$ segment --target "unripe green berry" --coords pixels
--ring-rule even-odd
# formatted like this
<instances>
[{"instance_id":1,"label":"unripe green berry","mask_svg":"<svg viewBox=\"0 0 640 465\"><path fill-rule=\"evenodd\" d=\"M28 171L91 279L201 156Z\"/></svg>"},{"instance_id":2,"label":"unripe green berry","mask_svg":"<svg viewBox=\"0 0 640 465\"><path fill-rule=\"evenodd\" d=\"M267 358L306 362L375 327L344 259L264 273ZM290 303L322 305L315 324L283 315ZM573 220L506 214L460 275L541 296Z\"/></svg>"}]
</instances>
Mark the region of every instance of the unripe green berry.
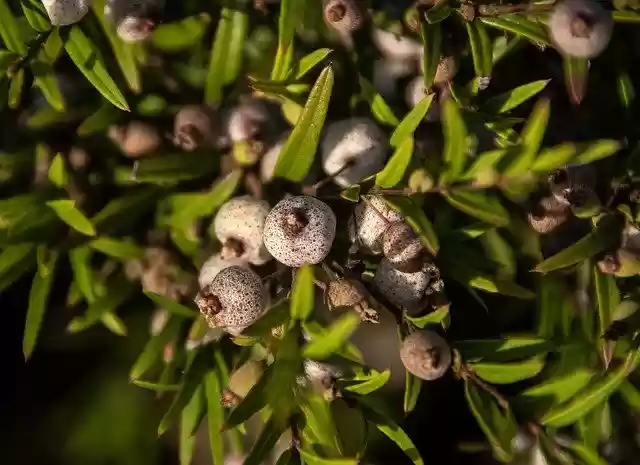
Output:
<instances>
[{"instance_id":1,"label":"unripe green berry","mask_svg":"<svg viewBox=\"0 0 640 465\"><path fill-rule=\"evenodd\" d=\"M452 359L451 349L445 340L435 332L426 330L422 330L413 332L403 340L400 351L400 357L406 369L412 374L420 379L430 381L440 378L449 369Z\"/></svg>"}]
</instances>

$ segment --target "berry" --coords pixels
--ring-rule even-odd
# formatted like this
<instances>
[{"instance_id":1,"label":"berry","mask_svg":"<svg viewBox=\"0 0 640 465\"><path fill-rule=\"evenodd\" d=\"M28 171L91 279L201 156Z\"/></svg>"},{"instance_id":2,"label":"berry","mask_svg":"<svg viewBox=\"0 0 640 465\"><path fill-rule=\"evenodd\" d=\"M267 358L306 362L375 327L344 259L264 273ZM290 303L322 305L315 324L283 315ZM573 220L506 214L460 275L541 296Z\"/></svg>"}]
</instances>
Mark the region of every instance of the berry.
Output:
<instances>
[{"instance_id":1,"label":"berry","mask_svg":"<svg viewBox=\"0 0 640 465\"><path fill-rule=\"evenodd\" d=\"M338 307L351 307L361 316L362 320L377 323L379 320L379 314L368 304L368 293L362 283L348 279L337 279L329 282L326 289L326 299L332 309Z\"/></svg>"},{"instance_id":2,"label":"berry","mask_svg":"<svg viewBox=\"0 0 640 465\"><path fill-rule=\"evenodd\" d=\"M109 128L108 135L111 140L116 143L122 152L128 157L135 158L153 153L160 148L162 141L157 129L152 125L138 121L133 121L125 126L112 126Z\"/></svg>"},{"instance_id":3,"label":"berry","mask_svg":"<svg viewBox=\"0 0 640 465\"><path fill-rule=\"evenodd\" d=\"M411 80L405 89L405 101L410 108L414 108L428 93L424 83L424 79L422 76L418 76ZM435 122L440 120L440 107L439 102L443 99L449 97L449 92L445 87L435 94L425 118L426 121Z\"/></svg>"},{"instance_id":4,"label":"berry","mask_svg":"<svg viewBox=\"0 0 640 465\"><path fill-rule=\"evenodd\" d=\"M270 118L268 107L263 101L256 99L248 99L230 110L225 119L226 132L229 138L233 142L256 140L264 133L265 126Z\"/></svg>"},{"instance_id":5,"label":"berry","mask_svg":"<svg viewBox=\"0 0 640 465\"><path fill-rule=\"evenodd\" d=\"M357 0L328 0L324 7L324 18L326 22L338 31L342 33L351 33L359 29L364 24L364 17Z\"/></svg>"},{"instance_id":6,"label":"berry","mask_svg":"<svg viewBox=\"0 0 640 465\"><path fill-rule=\"evenodd\" d=\"M559 226L567 221L571 214L570 210L566 204L560 202L553 196L542 198L539 202L528 215L528 221L534 230L541 234L545 234L549 233Z\"/></svg>"},{"instance_id":7,"label":"berry","mask_svg":"<svg viewBox=\"0 0 640 465\"><path fill-rule=\"evenodd\" d=\"M48 15L52 25L57 26L67 26L78 22L88 13L90 6L90 0L42 0L43 5Z\"/></svg>"},{"instance_id":8,"label":"berry","mask_svg":"<svg viewBox=\"0 0 640 465\"><path fill-rule=\"evenodd\" d=\"M336 217L330 207L323 202L311 196L297 196L284 199L273 208L267 217L264 228L263 236L264 244L271 255L280 262L291 267L299 267L305 264L317 264L325 258L331 249L335 235L336 227Z\"/></svg>"},{"instance_id":9,"label":"berry","mask_svg":"<svg viewBox=\"0 0 640 465\"><path fill-rule=\"evenodd\" d=\"M224 259L235 258L257 265L264 264L271 258L263 243L263 232L266 218L269 212L269 206L267 202L254 199L249 196L242 196L231 199L222 206L217 213L213 224L215 235L223 245L221 255Z\"/></svg>"},{"instance_id":10,"label":"berry","mask_svg":"<svg viewBox=\"0 0 640 465\"><path fill-rule=\"evenodd\" d=\"M204 263L200 269L198 280L201 288L209 285L220 271L231 266L239 266L248 268L247 263L242 259L234 257L223 258L220 253L218 253L213 255Z\"/></svg>"},{"instance_id":11,"label":"berry","mask_svg":"<svg viewBox=\"0 0 640 465\"><path fill-rule=\"evenodd\" d=\"M640 274L640 255L637 251L625 247L621 247L613 254L606 255L606 256L596 264L602 273L614 275L618 277L626 277L635 276Z\"/></svg>"},{"instance_id":12,"label":"berry","mask_svg":"<svg viewBox=\"0 0 640 465\"><path fill-rule=\"evenodd\" d=\"M417 272L408 273L395 269L389 260L383 259L380 263L374 276L373 283L374 287L390 302L406 309L409 313L414 314L418 312L424 305L424 297L429 285L431 278L431 273L421 270Z\"/></svg>"},{"instance_id":13,"label":"berry","mask_svg":"<svg viewBox=\"0 0 640 465\"><path fill-rule=\"evenodd\" d=\"M203 288L195 298L195 302L208 324L212 328L221 328L233 335L237 335L261 316L265 309L267 297L260 277L251 270L238 266L231 266L220 271L209 285Z\"/></svg>"},{"instance_id":14,"label":"berry","mask_svg":"<svg viewBox=\"0 0 640 465\"><path fill-rule=\"evenodd\" d=\"M210 147L214 144L215 132L215 119L213 109L206 105L190 105L182 108L176 115L174 120L173 143L177 146L186 151L192 151L202 146Z\"/></svg>"},{"instance_id":15,"label":"berry","mask_svg":"<svg viewBox=\"0 0 640 465\"><path fill-rule=\"evenodd\" d=\"M434 87L451 81L457 73L458 69L458 61L456 57L452 55L442 55L437 67L433 83ZM424 55L420 54L420 69L423 69Z\"/></svg>"},{"instance_id":16,"label":"berry","mask_svg":"<svg viewBox=\"0 0 640 465\"><path fill-rule=\"evenodd\" d=\"M390 58L383 58L375 61L373 75L373 84L377 91L386 99L393 100L396 94L396 88L398 80L410 75L413 70L412 63L404 59Z\"/></svg>"},{"instance_id":17,"label":"berry","mask_svg":"<svg viewBox=\"0 0 640 465\"><path fill-rule=\"evenodd\" d=\"M425 261L425 252L419 237L411 227L403 222L398 222L390 225L383 234L382 243L383 254L390 264L395 268L401 271L410 273L419 271L422 267Z\"/></svg>"},{"instance_id":18,"label":"berry","mask_svg":"<svg viewBox=\"0 0 640 465\"><path fill-rule=\"evenodd\" d=\"M104 8L104 12L105 16L116 28L118 36L125 42L136 42L144 40L148 38L154 30L158 23L157 18L162 9L164 0L109 0Z\"/></svg>"},{"instance_id":19,"label":"berry","mask_svg":"<svg viewBox=\"0 0 640 465\"><path fill-rule=\"evenodd\" d=\"M323 170L330 176L335 175L335 182L339 185L345 187L359 182L365 178L380 171L384 165L388 150L386 142L387 138L383 131L372 121L367 118L352 118L331 123L326 129L325 134L321 143L322 161Z\"/></svg>"},{"instance_id":20,"label":"berry","mask_svg":"<svg viewBox=\"0 0 640 465\"><path fill-rule=\"evenodd\" d=\"M549 19L550 36L556 47L563 53L570 56L585 58L592 58L601 54L608 45L612 35L613 23L609 13L595 0L565 0L556 5Z\"/></svg>"},{"instance_id":21,"label":"berry","mask_svg":"<svg viewBox=\"0 0 640 465\"><path fill-rule=\"evenodd\" d=\"M288 131L262 156L260 169L262 182L266 182L272 180L278 158L284 146L289 135Z\"/></svg>"},{"instance_id":22,"label":"berry","mask_svg":"<svg viewBox=\"0 0 640 465\"><path fill-rule=\"evenodd\" d=\"M579 165L577 166L571 166L559 169L550 174L548 180L549 187L551 192L558 201L567 205L571 204L570 199L572 192L580 189L584 189L590 191L595 191L597 183L597 173L592 165Z\"/></svg>"},{"instance_id":23,"label":"berry","mask_svg":"<svg viewBox=\"0 0 640 465\"><path fill-rule=\"evenodd\" d=\"M391 223L399 222L403 220L403 216L399 213L388 206L381 197L377 197L369 196L355 207L354 212L349 221L348 229L351 241L358 246L368 252L374 254L378 254L382 253L382 238L384 233Z\"/></svg>"},{"instance_id":24,"label":"berry","mask_svg":"<svg viewBox=\"0 0 640 465\"><path fill-rule=\"evenodd\" d=\"M444 339L436 333L428 330L422 330L413 332L403 340L400 351L400 357L406 369L415 376L421 379L428 381L438 379L447 371L451 364L452 358L450 347Z\"/></svg>"},{"instance_id":25,"label":"berry","mask_svg":"<svg viewBox=\"0 0 640 465\"><path fill-rule=\"evenodd\" d=\"M379 28L374 28L372 34L372 40L381 53L390 59L402 61L413 60L418 60L423 54L423 45L419 42L411 38L405 36L401 36Z\"/></svg>"}]
</instances>

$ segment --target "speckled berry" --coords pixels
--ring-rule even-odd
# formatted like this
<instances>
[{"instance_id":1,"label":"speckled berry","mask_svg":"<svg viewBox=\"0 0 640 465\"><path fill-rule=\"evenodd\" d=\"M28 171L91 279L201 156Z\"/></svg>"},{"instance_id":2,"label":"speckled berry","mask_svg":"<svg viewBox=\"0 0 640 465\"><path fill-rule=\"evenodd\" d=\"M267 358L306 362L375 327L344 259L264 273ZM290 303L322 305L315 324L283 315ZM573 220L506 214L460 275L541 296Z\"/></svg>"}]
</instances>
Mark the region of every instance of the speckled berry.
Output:
<instances>
[{"instance_id":1,"label":"speckled berry","mask_svg":"<svg viewBox=\"0 0 640 465\"><path fill-rule=\"evenodd\" d=\"M109 128L108 133L109 138L115 143L127 157L135 158L151 154L159 149L162 144L162 140L158 131L153 125L138 121L133 121L124 126L118 126L114 125Z\"/></svg>"},{"instance_id":2,"label":"speckled berry","mask_svg":"<svg viewBox=\"0 0 640 465\"><path fill-rule=\"evenodd\" d=\"M262 136L264 132L265 126L270 118L269 110L266 104L262 100L256 99L247 99L231 109L225 116L225 121L226 133L231 142L236 142L256 140Z\"/></svg>"},{"instance_id":3,"label":"speckled berry","mask_svg":"<svg viewBox=\"0 0 640 465\"><path fill-rule=\"evenodd\" d=\"M610 15L601 4L593 0L564 0L556 5L548 21L551 38L557 48L566 55L583 58L592 58L601 54L608 45L612 35L613 21Z\"/></svg>"},{"instance_id":4,"label":"speckled berry","mask_svg":"<svg viewBox=\"0 0 640 465\"><path fill-rule=\"evenodd\" d=\"M267 217L263 234L264 244L271 255L280 262L291 267L299 267L306 264L316 264L321 262L328 254L332 246L336 229L336 217L330 207L323 202L311 196L295 196L280 201L271 211Z\"/></svg>"},{"instance_id":5,"label":"speckled berry","mask_svg":"<svg viewBox=\"0 0 640 465\"><path fill-rule=\"evenodd\" d=\"M210 147L214 144L215 136L215 117L213 109L206 105L189 105L182 108L176 115L174 120L173 139L173 144L185 151L192 151L202 146Z\"/></svg>"},{"instance_id":6,"label":"speckled berry","mask_svg":"<svg viewBox=\"0 0 640 465\"><path fill-rule=\"evenodd\" d=\"M157 26L159 22L158 18L164 6L164 0L109 0L104 8L105 17L115 26L118 35L124 42L136 42L146 40L150 36Z\"/></svg>"},{"instance_id":7,"label":"speckled berry","mask_svg":"<svg viewBox=\"0 0 640 465\"><path fill-rule=\"evenodd\" d=\"M383 259L380 263L374 276L373 283L374 287L390 302L407 310L410 314L414 314L421 310L425 304L424 297L429 285L431 278L430 272L421 271L410 273L406 273L396 269L387 259Z\"/></svg>"},{"instance_id":8,"label":"speckled berry","mask_svg":"<svg viewBox=\"0 0 640 465\"><path fill-rule=\"evenodd\" d=\"M374 254L378 254L382 253L382 237L387 228L393 223L398 222L403 220L403 216L398 212L392 209L386 204L382 198L369 195L366 199L357 204L352 215L349 220L348 228L351 241L360 248L367 252Z\"/></svg>"},{"instance_id":9,"label":"speckled berry","mask_svg":"<svg viewBox=\"0 0 640 465\"><path fill-rule=\"evenodd\" d=\"M269 213L269 204L265 201L258 200L248 196L242 196L231 199L222 206L217 213L213 223L214 233L223 246L221 253L222 257L226 259L234 257L255 265L265 264L271 257L263 242L263 232L266 219Z\"/></svg>"},{"instance_id":10,"label":"speckled berry","mask_svg":"<svg viewBox=\"0 0 640 465\"><path fill-rule=\"evenodd\" d=\"M233 257L223 258L219 252L207 259L200 269L198 281L201 288L205 287L210 284L219 272L231 266L237 266L249 268L247 262L239 258Z\"/></svg>"},{"instance_id":11,"label":"speckled berry","mask_svg":"<svg viewBox=\"0 0 640 465\"><path fill-rule=\"evenodd\" d=\"M419 42L409 37L403 36L378 28L374 28L372 32L372 40L381 53L387 57L403 61L410 60L418 60L423 54L423 45Z\"/></svg>"},{"instance_id":12,"label":"speckled berry","mask_svg":"<svg viewBox=\"0 0 640 465\"><path fill-rule=\"evenodd\" d=\"M328 125L321 143L322 161L323 170L330 176L336 175L334 179L337 184L344 187L357 183L381 170L384 166L388 151L387 142L387 137L384 133L374 122L367 118L352 118L335 122Z\"/></svg>"},{"instance_id":13,"label":"speckled berry","mask_svg":"<svg viewBox=\"0 0 640 465\"><path fill-rule=\"evenodd\" d=\"M89 11L91 0L42 0L43 5L48 15L52 25L57 26L67 26L79 22Z\"/></svg>"},{"instance_id":14,"label":"speckled berry","mask_svg":"<svg viewBox=\"0 0 640 465\"><path fill-rule=\"evenodd\" d=\"M553 196L549 196L541 199L527 216L529 223L534 230L541 234L545 234L549 233L562 224L571 216L571 212L568 206L564 203L560 202Z\"/></svg>"},{"instance_id":15,"label":"speckled berry","mask_svg":"<svg viewBox=\"0 0 640 465\"><path fill-rule=\"evenodd\" d=\"M351 33L359 29L364 24L364 17L363 12L357 0L327 0L324 7L324 18L327 23L341 33Z\"/></svg>"},{"instance_id":16,"label":"speckled berry","mask_svg":"<svg viewBox=\"0 0 640 465\"><path fill-rule=\"evenodd\" d=\"M400 351L400 357L406 369L415 376L423 380L431 381L442 377L449 368L452 361L451 349L445 340L435 332L426 330L422 330L413 332L403 340Z\"/></svg>"},{"instance_id":17,"label":"speckled berry","mask_svg":"<svg viewBox=\"0 0 640 465\"><path fill-rule=\"evenodd\" d=\"M398 270L409 273L421 270L425 262L426 255L419 236L410 226L403 222L390 224L383 235L383 254L392 266Z\"/></svg>"},{"instance_id":18,"label":"speckled berry","mask_svg":"<svg viewBox=\"0 0 640 465\"><path fill-rule=\"evenodd\" d=\"M303 367L306 378L313 383L316 383L326 389L331 388L335 380L340 378L345 375L339 368L328 363L306 359L303 363Z\"/></svg>"},{"instance_id":19,"label":"speckled berry","mask_svg":"<svg viewBox=\"0 0 640 465\"><path fill-rule=\"evenodd\" d=\"M237 335L261 316L264 311L267 299L265 290L259 276L251 270L237 266L231 266L219 272L213 280L211 284L202 289L195 298L195 303L211 328L221 328L233 335Z\"/></svg>"}]
</instances>

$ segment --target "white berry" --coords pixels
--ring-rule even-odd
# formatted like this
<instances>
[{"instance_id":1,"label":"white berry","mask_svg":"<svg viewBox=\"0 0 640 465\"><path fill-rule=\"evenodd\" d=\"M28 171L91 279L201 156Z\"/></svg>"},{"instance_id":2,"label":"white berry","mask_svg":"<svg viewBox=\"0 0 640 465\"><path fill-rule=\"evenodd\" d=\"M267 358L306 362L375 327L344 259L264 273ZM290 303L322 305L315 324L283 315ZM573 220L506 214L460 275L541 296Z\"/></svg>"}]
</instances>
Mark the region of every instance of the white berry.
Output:
<instances>
[{"instance_id":1,"label":"white berry","mask_svg":"<svg viewBox=\"0 0 640 465\"><path fill-rule=\"evenodd\" d=\"M564 0L556 5L549 19L548 24L551 38L557 48L566 55L584 58L592 58L601 54L610 42L613 26L613 21L610 15L601 4L593 0Z\"/></svg>"},{"instance_id":2,"label":"white berry","mask_svg":"<svg viewBox=\"0 0 640 465\"><path fill-rule=\"evenodd\" d=\"M361 248L370 253L377 254L382 253L382 238L384 233L390 224L404 220L403 216L398 212L389 207L382 198L370 196L356 205L353 215L350 218L348 228L351 241Z\"/></svg>"},{"instance_id":3,"label":"white berry","mask_svg":"<svg viewBox=\"0 0 640 465\"><path fill-rule=\"evenodd\" d=\"M201 288L210 284L219 272L231 266L239 266L248 268L248 264L242 259L234 257L223 258L220 253L218 253L213 255L204 263L200 269L198 280Z\"/></svg>"},{"instance_id":4,"label":"white berry","mask_svg":"<svg viewBox=\"0 0 640 465\"><path fill-rule=\"evenodd\" d=\"M48 15L52 25L57 26L67 26L78 22L88 13L90 6L90 0L43 0L43 5Z\"/></svg>"},{"instance_id":5,"label":"white berry","mask_svg":"<svg viewBox=\"0 0 640 465\"><path fill-rule=\"evenodd\" d=\"M400 351L400 357L406 369L415 376L421 379L429 381L439 378L447 371L451 364L452 358L450 347L444 339L435 332L426 330L413 332L403 340Z\"/></svg>"},{"instance_id":6,"label":"white berry","mask_svg":"<svg viewBox=\"0 0 640 465\"><path fill-rule=\"evenodd\" d=\"M431 277L429 273L421 270L421 271L410 273L403 272L394 268L389 260L383 259L380 263L374 276L373 285L387 300L399 307L405 308L410 313L415 313L420 310L423 305L424 296L429 284Z\"/></svg>"}]
</instances>

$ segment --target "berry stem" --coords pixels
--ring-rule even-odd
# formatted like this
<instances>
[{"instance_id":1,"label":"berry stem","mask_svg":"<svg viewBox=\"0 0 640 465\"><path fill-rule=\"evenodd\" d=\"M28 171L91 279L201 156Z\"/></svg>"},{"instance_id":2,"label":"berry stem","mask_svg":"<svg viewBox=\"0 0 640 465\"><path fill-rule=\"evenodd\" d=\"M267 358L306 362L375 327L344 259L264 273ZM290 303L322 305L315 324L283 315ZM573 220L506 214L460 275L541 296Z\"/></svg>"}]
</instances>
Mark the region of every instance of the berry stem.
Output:
<instances>
[{"instance_id":1,"label":"berry stem","mask_svg":"<svg viewBox=\"0 0 640 465\"><path fill-rule=\"evenodd\" d=\"M303 187L303 193L310 195L315 195L319 189L323 187L332 181L343 172L353 166L355 162L354 160L348 160L340 169L311 186L307 186Z\"/></svg>"}]
</instances>

